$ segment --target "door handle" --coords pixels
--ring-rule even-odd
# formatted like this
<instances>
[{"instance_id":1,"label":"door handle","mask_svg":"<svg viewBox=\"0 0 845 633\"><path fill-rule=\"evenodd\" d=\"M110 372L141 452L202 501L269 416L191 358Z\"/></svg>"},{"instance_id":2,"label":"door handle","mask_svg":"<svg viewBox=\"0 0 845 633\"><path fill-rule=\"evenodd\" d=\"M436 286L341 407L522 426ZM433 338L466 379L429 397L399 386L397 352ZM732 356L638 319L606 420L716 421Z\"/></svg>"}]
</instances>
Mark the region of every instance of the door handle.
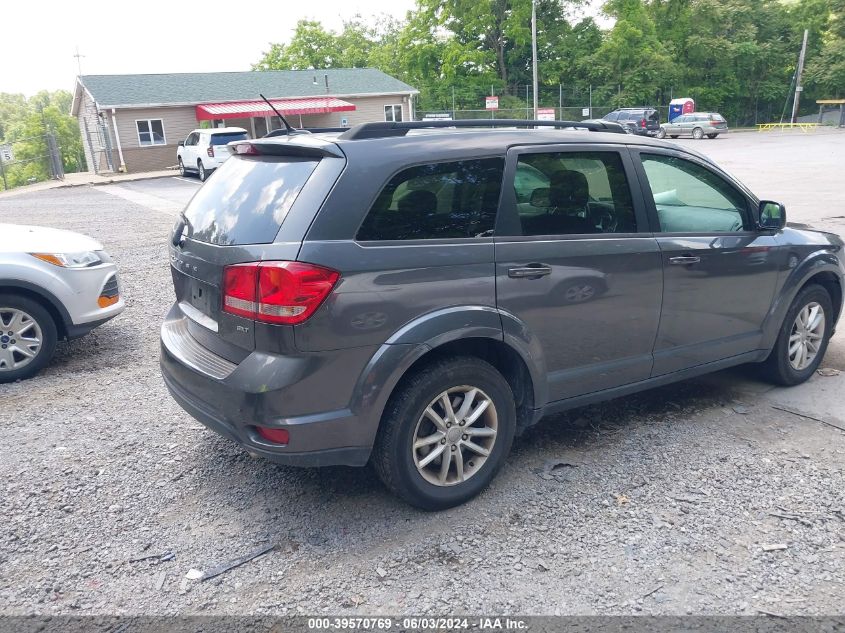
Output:
<instances>
[{"instance_id":1,"label":"door handle","mask_svg":"<svg viewBox=\"0 0 845 633\"><path fill-rule=\"evenodd\" d=\"M550 275L552 271L551 267L540 264L530 264L523 267L517 267L508 269L508 276L511 278L538 278L544 276Z\"/></svg>"},{"instance_id":2,"label":"door handle","mask_svg":"<svg viewBox=\"0 0 845 633\"><path fill-rule=\"evenodd\" d=\"M673 265L685 265L696 264L700 262L701 258L698 256L677 256L675 257L670 257L668 261Z\"/></svg>"}]
</instances>

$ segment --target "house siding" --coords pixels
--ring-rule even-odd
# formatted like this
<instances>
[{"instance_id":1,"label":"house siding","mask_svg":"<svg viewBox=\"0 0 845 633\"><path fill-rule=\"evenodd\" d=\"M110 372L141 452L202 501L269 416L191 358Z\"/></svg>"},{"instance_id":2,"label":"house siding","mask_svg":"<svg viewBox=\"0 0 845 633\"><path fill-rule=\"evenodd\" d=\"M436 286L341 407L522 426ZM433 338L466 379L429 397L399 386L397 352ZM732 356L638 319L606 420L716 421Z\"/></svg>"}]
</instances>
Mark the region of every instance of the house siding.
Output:
<instances>
[{"instance_id":1,"label":"house siding","mask_svg":"<svg viewBox=\"0 0 845 633\"><path fill-rule=\"evenodd\" d=\"M120 109L116 111L117 126L127 172L136 172L160 170L176 165L176 153L179 142L184 140L191 131L199 127L196 117L194 107L160 107L145 109ZM141 146L139 142L136 121L161 119L166 143L166 145Z\"/></svg>"},{"instance_id":2,"label":"house siding","mask_svg":"<svg viewBox=\"0 0 845 633\"><path fill-rule=\"evenodd\" d=\"M410 120L409 103L409 95L384 95L375 97L348 98L343 100L348 101L356 106L356 110L347 112L338 112L316 115L303 115L302 120L305 127L340 127L342 118L347 118L349 126L353 126L361 123L370 122L385 121L384 106L402 104L403 121ZM298 117L292 117L292 123L298 124Z\"/></svg>"},{"instance_id":3,"label":"house siding","mask_svg":"<svg viewBox=\"0 0 845 633\"><path fill-rule=\"evenodd\" d=\"M109 172L112 168L116 169L118 163L113 155L112 167L110 167L107 152L107 147L114 147L110 126L110 119L105 116L101 119L95 102L86 91L82 91L82 95L79 110L78 121L88 172L93 173L102 173Z\"/></svg>"}]
</instances>

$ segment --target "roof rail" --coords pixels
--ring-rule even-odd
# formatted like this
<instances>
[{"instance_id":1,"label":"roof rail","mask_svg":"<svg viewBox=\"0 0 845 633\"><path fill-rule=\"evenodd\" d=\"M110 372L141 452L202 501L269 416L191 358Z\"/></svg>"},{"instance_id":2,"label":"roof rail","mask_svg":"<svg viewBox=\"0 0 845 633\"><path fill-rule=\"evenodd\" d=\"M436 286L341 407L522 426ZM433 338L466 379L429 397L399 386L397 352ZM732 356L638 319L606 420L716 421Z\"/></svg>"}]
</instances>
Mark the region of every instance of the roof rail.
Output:
<instances>
[{"instance_id":1,"label":"roof rail","mask_svg":"<svg viewBox=\"0 0 845 633\"><path fill-rule=\"evenodd\" d=\"M549 127L560 129L575 128L598 132L625 133L624 128L620 125L612 122L594 121L563 121L508 119L463 119L457 120L416 121L400 122L376 122L360 124L341 134L338 138L344 140L355 140L404 136L411 130L435 128L473 128L496 127L518 127L522 128Z\"/></svg>"}]
</instances>

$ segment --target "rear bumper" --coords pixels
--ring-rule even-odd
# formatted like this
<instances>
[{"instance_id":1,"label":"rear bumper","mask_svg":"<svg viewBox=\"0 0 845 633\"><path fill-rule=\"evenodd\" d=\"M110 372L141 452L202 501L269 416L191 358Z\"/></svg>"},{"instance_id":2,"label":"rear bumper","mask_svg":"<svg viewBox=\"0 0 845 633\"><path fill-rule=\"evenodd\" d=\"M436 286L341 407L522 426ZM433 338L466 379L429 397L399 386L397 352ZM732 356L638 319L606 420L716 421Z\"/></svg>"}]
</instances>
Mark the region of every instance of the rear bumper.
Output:
<instances>
[{"instance_id":1,"label":"rear bumper","mask_svg":"<svg viewBox=\"0 0 845 633\"><path fill-rule=\"evenodd\" d=\"M208 364L210 351L197 348L198 344L187 332L174 334L173 325L183 318L175 307L163 326L160 364L164 381L172 396L181 407L205 426L236 443L251 453L282 464L296 466L365 465L369 458L376 420L357 415L349 408L318 407L327 403L342 401L349 402L352 390L333 377L333 363L323 363L313 357L301 358L254 352L238 365L232 364L228 372ZM264 440L256 431L257 426L286 429L291 437L288 445L279 445ZM284 415L295 407L303 410L302 399L313 399L315 413ZM358 375L363 368L356 368L352 358L339 358L347 373ZM315 381L325 386L318 392L310 385ZM188 337L187 341L177 342L176 336Z\"/></svg>"}]
</instances>

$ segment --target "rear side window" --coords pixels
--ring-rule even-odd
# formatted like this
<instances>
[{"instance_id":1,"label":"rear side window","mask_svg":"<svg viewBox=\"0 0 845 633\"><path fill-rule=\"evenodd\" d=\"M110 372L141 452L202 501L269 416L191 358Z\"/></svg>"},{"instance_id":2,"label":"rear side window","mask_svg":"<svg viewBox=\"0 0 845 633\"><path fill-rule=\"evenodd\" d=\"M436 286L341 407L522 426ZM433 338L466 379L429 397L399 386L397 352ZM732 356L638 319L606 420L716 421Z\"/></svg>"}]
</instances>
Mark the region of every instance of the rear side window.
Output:
<instances>
[{"instance_id":1,"label":"rear side window","mask_svg":"<svg viewBox=\"0 0 845 633\"><path fill-rule=\"evenodd\" d=\"M294 202L316 167L319 161L294 157L263 157L259 159L237 156L226 161L200 189L187 206L185 213L190 239L220 245L240 245L272 242Z\"/></svg>"},{"instance_id":2,"label":"rear side window","mask_svg":"<svg viewBox=\"0 0 845 633\"><path fill-rule=\"evenodd\" d=\"M620 155L615 152L566 152L562 153L527 153L519 156L514 183L522 235L551 235L609 233L631 233L637 230L632 197Z\"/></svg>"},{"instance_id":3,"label":"rear side window","mask_svg":"<svg viewBox=\"0 0 845 633\"><path fill-rule=\"evenodd\" d=\"M421 165L403 170L393 177L380 193L358 231L356 239L360 241L372 241L485 237L492 236L499 199L504 165L504 158L485 159Z\"/></svg>"},{"instance_id":4,"label":"rear side window","mask_svg":"<svg viewBox=\"0 0 845 633\"><path fill-rule=\"evenodd\" d=\"M244 132L240 133L229 133L211 134L211 145L224 145L230 142L236 141L247 140L247 134Z\"/></svg>"}]
</instances>

